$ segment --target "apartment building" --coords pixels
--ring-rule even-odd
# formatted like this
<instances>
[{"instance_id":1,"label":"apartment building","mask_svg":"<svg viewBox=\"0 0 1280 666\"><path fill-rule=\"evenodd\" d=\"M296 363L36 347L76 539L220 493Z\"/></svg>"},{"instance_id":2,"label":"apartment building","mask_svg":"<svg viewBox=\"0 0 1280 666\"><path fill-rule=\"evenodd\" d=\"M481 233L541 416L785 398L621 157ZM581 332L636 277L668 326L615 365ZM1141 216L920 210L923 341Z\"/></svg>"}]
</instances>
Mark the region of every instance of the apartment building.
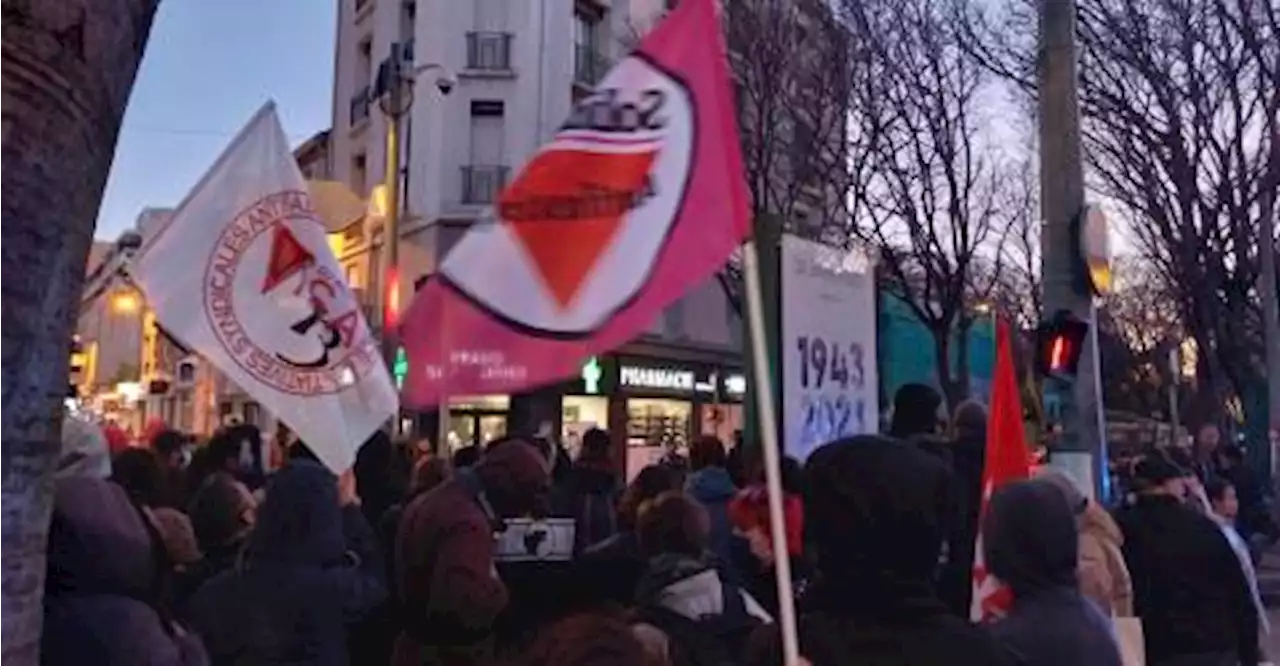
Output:
<instances>
[{"instance_id":1,"label":"apartment building","mask_svg":"<svg viewBox=\"0 0 1280 666\"><path fill-rule=\"evenodd\" d=\"M333 117L327 152L331 176L367 197L386 175L386 119L371 96L379 65L398 42L419 72L412 87L413 103L402 123L400 139L401 226L400 269L402 287L407 293L416 279L430 274L472 224L490 220L496 194L568 115L574 101L588 95L607 69L672 2L663 0L338 0ZM706 431L729 436L740 422L740 389L740 325L717 281L711 281L669 310L640 340L605 358L584 359L584 378L524 395L460 397L451 404L451 444L480 443L506 431L549 425L571 443L591 424L612 429L623 447L684 441ZM372 218L343 231L336 247L350 284L368 296L382 293L379 273L382 227ZM418 418L422 435L437 432L434 415ZM625 452L634 465L654 451ZM659 386L647 386L638 377L658 380Z\"/></svg>"}]
</instances>

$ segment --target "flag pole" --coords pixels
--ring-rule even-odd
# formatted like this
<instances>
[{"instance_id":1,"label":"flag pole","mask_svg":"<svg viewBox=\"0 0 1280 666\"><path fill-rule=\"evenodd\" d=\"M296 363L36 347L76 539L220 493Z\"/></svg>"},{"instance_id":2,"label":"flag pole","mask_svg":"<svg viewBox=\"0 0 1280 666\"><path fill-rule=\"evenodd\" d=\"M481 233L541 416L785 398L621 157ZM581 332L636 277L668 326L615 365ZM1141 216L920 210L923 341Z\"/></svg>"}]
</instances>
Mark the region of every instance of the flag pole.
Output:
<instances>
[{"instance_id":1,"label":"flag pole","mask_svg":"<svg viewBox=\"0 0 1280 666\"><path fill-rule=\"evenodd\" d=\"M784 500L781 472L781 451L778 440L777 418L772 392L769 359L763 313L763 301L756 241L750 240L743 245L745 293L754 373L753 382L760 426L759 433L764 459L771 536L779 603L779 624L781 631L784 662L785 666L799 666L800 660L796 614L793 586L785 525Z\"/></svg>"}]
</instances>

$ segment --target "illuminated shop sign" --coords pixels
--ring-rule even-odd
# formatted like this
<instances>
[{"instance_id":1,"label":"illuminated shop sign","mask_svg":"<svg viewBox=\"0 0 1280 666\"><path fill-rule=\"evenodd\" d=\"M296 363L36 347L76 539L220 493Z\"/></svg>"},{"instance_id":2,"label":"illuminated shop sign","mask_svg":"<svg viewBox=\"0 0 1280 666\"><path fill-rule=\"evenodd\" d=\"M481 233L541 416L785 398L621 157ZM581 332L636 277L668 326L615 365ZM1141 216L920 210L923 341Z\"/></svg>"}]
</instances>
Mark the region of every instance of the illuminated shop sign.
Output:
<instances>
[{"instance_id":1,"label":"illuminated shop sign","mask_svg":"<svg viewBox=\"0 0 1280 666\"><path fill-rule=\"evenodd\" d=\"M619 371L620 384L625 387L668 390L691 393L695 391L696 375L693 370L649 367L639 367L622 365Z\"/></svg>"}]
</instances>

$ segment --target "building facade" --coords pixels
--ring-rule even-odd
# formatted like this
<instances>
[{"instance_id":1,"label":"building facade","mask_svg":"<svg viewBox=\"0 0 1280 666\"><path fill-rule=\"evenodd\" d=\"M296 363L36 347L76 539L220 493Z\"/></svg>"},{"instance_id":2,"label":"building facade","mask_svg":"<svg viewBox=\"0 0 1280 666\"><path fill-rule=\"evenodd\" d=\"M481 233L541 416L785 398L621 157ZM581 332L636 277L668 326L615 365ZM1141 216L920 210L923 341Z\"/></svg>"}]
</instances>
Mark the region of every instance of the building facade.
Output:
<instances>
[{"instance_id":1,"label":"building facade","mask_svg":"<svg viewBox=\"0 0 1280 666\"><path fill-rule=\"evenodd\" d=\"M371 96L379 65L399 42L418 73L412 86L413 103L400 128L401 238L399 246L402 302L407 302L415 280L432 273L471 225L492 218L492 205L499 191L567 117L574 102L589 94L611 64L671 4L662 0L338 0L332 128L327 153L332 178L347 183L358 195L369 196L386 175L386 119ZM740 376L741 324L717 280L701 286L661 316L640 339L590 366L606 373L644 367L676 382L670 388L646 388L617 378L601 378L600 393L585 393L581 379L519 395L458 397L450 402L449 446L480 443L509 431L549 430L572 445L588 425L608 428L615 436L620 459L636 461L669 443L680 446L704 432L731 436L741 423L740 394L686 390L687 378ZM383 232L379 219L370 218L341 232L333 243L350 284L368 301L373 316L383 287L379 272ZM435 439L438 422L434 414L412 414L408 420L420 435ZM667 424L641 438L639 422ZM642 454L626 449L647 447Z\"/></svg>"}]
</instances>

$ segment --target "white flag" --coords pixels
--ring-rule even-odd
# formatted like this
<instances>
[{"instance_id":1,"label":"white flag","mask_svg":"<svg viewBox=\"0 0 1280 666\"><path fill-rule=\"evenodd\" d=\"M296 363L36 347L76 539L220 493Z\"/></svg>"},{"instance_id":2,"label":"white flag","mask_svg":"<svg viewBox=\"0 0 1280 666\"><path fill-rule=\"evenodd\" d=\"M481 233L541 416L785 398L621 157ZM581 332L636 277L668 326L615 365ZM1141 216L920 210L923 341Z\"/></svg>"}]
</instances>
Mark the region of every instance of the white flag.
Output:
<instances>
[{"instance_id":1,"label":"white flag","mask_svg":"<svg viewBox=\"0 0 1280 666\"><path fill-rule=\"evenodd\" d=\"M328 244L323 226L312 209L307 190L271 102L247 124L186 198L167 228L143 249L132 270L160 324L278 416L336 473L348 469L363 441L398 410L398 396L370 330Z\"/></svg>"}]
</instances>

